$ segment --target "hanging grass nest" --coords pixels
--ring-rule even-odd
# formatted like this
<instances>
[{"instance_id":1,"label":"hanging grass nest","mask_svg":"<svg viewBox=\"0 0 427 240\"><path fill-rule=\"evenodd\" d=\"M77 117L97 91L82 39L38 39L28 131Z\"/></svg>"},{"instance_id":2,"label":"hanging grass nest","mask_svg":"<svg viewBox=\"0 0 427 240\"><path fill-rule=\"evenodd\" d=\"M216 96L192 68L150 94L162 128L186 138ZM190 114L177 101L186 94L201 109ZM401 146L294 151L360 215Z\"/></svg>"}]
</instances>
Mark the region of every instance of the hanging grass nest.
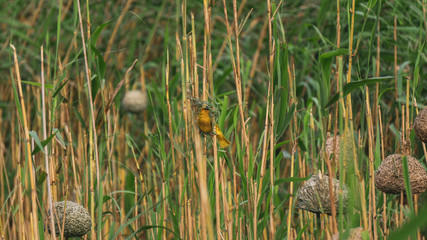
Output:
<instances>
[{"instance_id":1,"label":"hanging grass nest","mask_svg":"<svg viewBox=\"0 0 427 240\"><path fill-rule=\"evenodd\" d=\"M297 198L296 202L296 206L301 209L309 211L315 213L325 213L330 215L332 214L330 194L329 193L329 177L326 175L313 175L310 179L306 181L304 185L299 189ZM333 192L334 192L336 210L338 211L339 201L339 196L338 196L340 181L332 177ZM345 212L348 199L348 189L344 184L343 189L343 194L344 210Z\"/></svg>"},{"instance_id":2,"label":"hanging grass nest","mask_svg":"<svg viewBox=\"0 0 427 240\"><path fill-rule=\"evenodd\" d=\"M326 146L326 152L329 158L334 152L338 155L340 152L340 137L338 134L336 137L332 136L327 137L325 144Z\"/></svg>"},{"instance_id":3,"label":"hanging grass nest","mask_svg":"<svg viewBox=\"0 0 427 240\"><path fill-rule=\"evenodd\" d=\"M363 230L363 228L359 227L358 228L354 228L350 229L350 232L348 236L347 240L363 240L362 234ZM339 233L337 233L332 236L332 240L339 240Z\"/></svg>"},{"instance_id":4,"label":"hanging grass nest","mask_svg":"<svg viewBox=\"0 0 427 240\"><path fill-rule=\"evenodd\" d=\"M122 104L125 110L131 113L139 113L143 111L147 106L147 98L146 93L139 90L132 90L127 92L126 92L124 97L122 101Z\"/></svg>"},{"instance_id":5,"label":"hanging grass nest","mask_svg":"<svg viewBox=\"0 0 427 240\"><path fill-rule=\"evenodd\" d=\"M332 158L335 165L338 168L340 160L341 154L345 154L343 156L343 161L344 169L347 171L351 168L353 167L353 149L354 151L353 143L353 139L351 135L349 133L345 139L339 135L335 136L337 137L332 136L331 137L329 133L328 134L325 144L326 146L326 150L327 158L330 159ZM340 148L341 144L345 149L341 150Z\"/></svg>"},{"instance_id":6,"label":"hanging grass nest","mask_svg":"<svg viewBox=\"0 0 427 240\"><path fill-rule=\"evenodd\" d=\"M62 201L60 202L56 202L53 204L58 217L57 219L55 215L55 232L56 236L59 236L62 229L62 223L64 215L64 206L65 208L64 238L77 237L81 237L90 231L92 225L91 218L89 213L83 206L71 201ZM46 222L49 233L51 233L50 226L50 211ZM58 226L58 219L60 223Z\"/></svg>"},{"instance_id":7,"label":"hanging grass nest","mask_svg":"<svg viewBox=\"0 0 427 240\"><path fill-rule=\"evenodd\" d=\"M422 142L427 143L427 107L420 111L414 122L414 129L415 133L417 136Z\"/></svg>"},{"instance_id":8,"label":"hanging grass nest","mask_svg":"<svg viewBox=\"0 0 427 240\"><path fill-rule=\"evenodd\" d=\"M403 170L402 165L403 156L405 155L399 154L392 154L385 159L381 164L376 171L375 176L375 184L377 189L385 193L394 194L400 194L402 190L405 193L405 187ZM408 167L409 176L411 185L412 193L422 193L426 191L427 187L427 174L422 165L418 161L418 160L410 156L406 155Z\"/></svg>"}]
</instances>

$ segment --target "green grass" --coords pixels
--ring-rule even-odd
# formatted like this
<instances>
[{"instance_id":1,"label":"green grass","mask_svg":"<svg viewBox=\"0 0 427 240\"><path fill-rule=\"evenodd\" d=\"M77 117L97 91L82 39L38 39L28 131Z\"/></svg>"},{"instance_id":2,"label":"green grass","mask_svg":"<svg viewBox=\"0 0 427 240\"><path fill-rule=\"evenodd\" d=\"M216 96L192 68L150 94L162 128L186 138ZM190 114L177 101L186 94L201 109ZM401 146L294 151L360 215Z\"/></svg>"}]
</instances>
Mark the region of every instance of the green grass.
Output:
<instances>
[{"instance_id":1,"label":"green grass","mask_svg":"<svg viewBox=\"0 0 427 240\"><path fill-rule=\"evenodd\" d=\"M234 13L232 1L226 1L226 16L222 2L173 0L151 1L80 1L83 30L80 26L78 0L70 1L18 1L0 3L0 108L0 238L11 239L34 238L51 239L45 228L49 197L54 201L72 200L85 206L92 218L92 229L86 239L260 239L328 239L338 231L345 239L351 228L362 227L364 239L422 239L426 237L426 194L412 194L406 160L404 166L407 201L403 204L400 195L386 195L374 188L374 172L387 155L401 152L401 137L411 141L410 153L427 169L425 148L416 137L410 126L427 101L426 1L356 1L340 1L338 22L336 1L238 1ZM320 172L336 177L350 189L349 211L343 212L343 200L340 195L336 215L315 214L299 209L294 205L298 190L309 177ZM196 125L198 109L205 102L215 109L216 120L224 134L232 143L231 147L220 149L212 135L202 135ZM125 91L139 89L147 93L147 108L140 114L126 113L121 103ZM328 133L347 137L341 144L337 163L328 164L325 143ZM46 99L46 126L42 121L41 49L43 45ZM44 154L48 155L50 182L47 176ZM14 53L10 45L15 46L19 69L15 68ZM31 222L31 212L36 212L37 222ZM19 83L24 91L20 100ZM84 35L85 45L83 49L81 31ZM48 195L47 184L53 189ZM27 125L29 140L25 134Z\"/></svg>"}]
</instances>

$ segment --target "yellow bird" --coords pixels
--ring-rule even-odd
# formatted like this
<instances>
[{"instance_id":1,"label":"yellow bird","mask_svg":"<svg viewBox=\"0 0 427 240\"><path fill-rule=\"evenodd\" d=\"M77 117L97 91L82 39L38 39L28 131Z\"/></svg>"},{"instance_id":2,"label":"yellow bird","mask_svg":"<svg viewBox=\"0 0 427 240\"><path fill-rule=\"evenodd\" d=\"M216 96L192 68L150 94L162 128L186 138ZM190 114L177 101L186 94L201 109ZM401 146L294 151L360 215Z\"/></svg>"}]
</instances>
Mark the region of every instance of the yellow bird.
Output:
<instances>
[{"instance_id":1,"label":"yellow bird","mask_svg":"<svg viewBox=\"0 0 427 240\"><path fill-rule=\"evenodd\" d=\"M212 121L209 114L210 110L208 107L203 107L200 111L198 116L197 121L198 126L202 131L203 132L208 134L213 132ZM218 125L216 123L215 128L215 132L216 134L221 148L225 148L230 145L230 141L225 138L220 129Z\"/></svg>"}]
</instances>

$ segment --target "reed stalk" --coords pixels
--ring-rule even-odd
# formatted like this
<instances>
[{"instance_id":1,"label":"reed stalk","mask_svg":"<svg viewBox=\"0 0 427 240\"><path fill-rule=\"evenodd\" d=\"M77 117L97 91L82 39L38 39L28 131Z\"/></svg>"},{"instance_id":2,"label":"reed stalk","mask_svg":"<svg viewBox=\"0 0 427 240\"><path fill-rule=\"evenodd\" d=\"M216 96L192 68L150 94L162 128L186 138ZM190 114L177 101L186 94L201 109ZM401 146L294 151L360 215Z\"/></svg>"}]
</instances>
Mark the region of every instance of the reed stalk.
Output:
<instances>
[{"instance_id":1,"label":"reed stalk","mask_svg":"<svg viewBox=\"0 0 427 240\"><path fill-rule=\"evenodd\" d=\"M28 163L28 169L30 181L31 201L31 211L30 215L31 225L31 229L30 233L34 238L35 240L39 240L38 229L38 219L37 196L35 180L34 167L32 159L30 141L29 130L29 126L27 120L27 115L26 106L24 100L21 82L21 78L20 74L18 61L15 46L11 44L10 46L13 51L14 65L16 73L16 78L18 89L18 94L20 106L22 109L22 117L21 119L24 131L25 141L26 145L25 146L25 156ZM19 199L22 201L22 198Z\"/></svg>"}]
</instances>

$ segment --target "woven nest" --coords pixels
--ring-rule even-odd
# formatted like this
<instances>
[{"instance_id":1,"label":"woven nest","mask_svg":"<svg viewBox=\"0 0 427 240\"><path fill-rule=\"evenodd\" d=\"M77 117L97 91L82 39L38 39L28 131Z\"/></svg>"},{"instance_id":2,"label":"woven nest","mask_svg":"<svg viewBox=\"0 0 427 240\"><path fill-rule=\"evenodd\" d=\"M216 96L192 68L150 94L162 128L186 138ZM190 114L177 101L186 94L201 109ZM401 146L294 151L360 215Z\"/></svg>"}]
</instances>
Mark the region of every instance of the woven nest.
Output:
<instances>
[{"instance_id":1,"label":"woven nest","mask_svg":"<svg viewBox=\"0 0 427 240\"><path fill-rule=\"evenodd\" d=\"M427 107L420 112L419 113L415 120L414 125L414 130L417 136L422 142L427 143Z\"/></svg>"},{"instance_id":2,"label":"woven nest","mask_svg":"<svg viewBox=\"0 0 427 240\"><path fill-rule=\"evenodd\" d=\"M338 154L340 153L340 137L338 134L336 137L332 136L328 137L325 144L326 144L326 152L328 156L328 157L334 153L334 152ZM334 142L335 144L335 150L334 147Z\"/></svg>"},{"instance_id":3,"label":"woven nest","mask_svg":"<svg viewBox=\"0 0 427 240\"><path fill-rule=\"evenodd\" d=\"M345 169L347 169L352 166L351 161L352 163L353 155L353 141L352 136L348 135L345 140L338 135L335 137L333 136L327 137L325 144L326 146L326 153L329 160L334 154L333 160L336 166L339 166L339 163L341 154L345 154L343 157L343 162ZM341 152L340 149L341 144L346 148L342 150Z\"/></svg>"},{"instance_id":4,"label":"woven nest","mask_svg":"<svg viewBox=\"0 0 427 240\"><path fill-rule=\"evenodd\" d=\"M363 240L362 235L363 228L359 227L358 228L354 228L350 229L350 232L348 237L347 240ZM339 240L339 233L337 233L332 236L332 240Z\"/></svg>"},{"instance_id":5,"label":"woven nest","mask_svg":"<svg viewBox=\"0 0 427 240\"><path fill-rule=\"evenodd\" d=\"M62 229L62 226L64 214L64 204L66 206L65 213L64 236L65 238L76 237L81 237L90 231L92 224L90 216L87 210L83 206L71 201L66 201L66 205L64 200L60 202L56 202L53 204L58 218L55 217L54 219L55 223L55 232L56 236L59 236ZM50 226L50 211L46 222L49 233L51 233ZM58 224L58 219L59 219L60 224Z\"/></svg>"},{"instance_id":6,"label":"woven nest","mask_svg":"<svg viewBox=\"0 0 427 240\"><path fill-rule=\"evenodd\" d=\"M375 182L376 188L385 193L396 194L400 194L402 190L405 193L405 185L404 181L402 164L402 160L403 155L399 154L392 154L385 159L381 164L376 171ZM408 169L411 185L412 193L422 193L426 191L427 187L427 174L422 165L414 158L410 156L406 156L408 164Z\"/></svg>"},{"instance_id":7,"label":"woven nest","mask_svg":"<svg viewBox=\"0 0 427 240\"><path fill-rule=\"evenodd\" d=\"M332 214L330 198L329 189L329 180L328 176L324 175L320 176L318 175L314 175L298 190L298 196L296 202L296 206L301 209L309 211L315 213L321 213ZM339 200L339 196L338 196L340 181L334 178L332 180L333 189L335 200L335 207L338 212ZM344 211L346 210L348 199L348 190L346 186L343 186L343 193Z\"/></svg>"},{"instance_id":8,"label":"woven nest","mask_svg":"<svg viewBox=\"0 0 427 240\"><path fill-rule=\"evenodd\" d=\"M131 113L139 113L143 111L146 108L147 104L147 98L146 93L143 92L138 90L132 90L127 92L126 92L124 97L122 101L122 104L125 110Z\"/></svg>"}]
</instances>

